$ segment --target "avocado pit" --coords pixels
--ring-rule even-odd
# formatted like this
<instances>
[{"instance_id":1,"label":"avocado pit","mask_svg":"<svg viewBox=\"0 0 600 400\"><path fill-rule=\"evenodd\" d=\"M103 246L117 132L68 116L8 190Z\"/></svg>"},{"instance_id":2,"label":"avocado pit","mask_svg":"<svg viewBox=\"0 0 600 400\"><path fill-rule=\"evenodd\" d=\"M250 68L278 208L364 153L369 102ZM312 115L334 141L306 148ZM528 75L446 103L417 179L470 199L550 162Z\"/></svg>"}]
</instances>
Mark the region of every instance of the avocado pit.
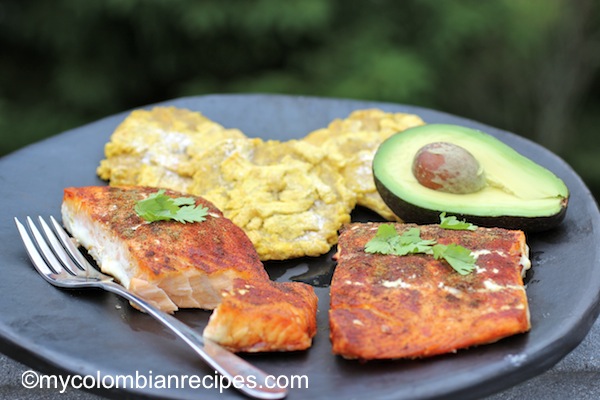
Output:
<instances>
[{"instance_id":1,"label":"avocado pit","mask_svg":"<svg viewBox=\"0 0 600 400\"><path fill-rule=\"evenodd\" d=\"M483 170L475 157L463 147L447 142L433 142L421 147L415 155L412 166L412 173L420 184L431 189L449 193L460 194L474 193L482 189L486 184Z\"/></svg>"}]
</instances>

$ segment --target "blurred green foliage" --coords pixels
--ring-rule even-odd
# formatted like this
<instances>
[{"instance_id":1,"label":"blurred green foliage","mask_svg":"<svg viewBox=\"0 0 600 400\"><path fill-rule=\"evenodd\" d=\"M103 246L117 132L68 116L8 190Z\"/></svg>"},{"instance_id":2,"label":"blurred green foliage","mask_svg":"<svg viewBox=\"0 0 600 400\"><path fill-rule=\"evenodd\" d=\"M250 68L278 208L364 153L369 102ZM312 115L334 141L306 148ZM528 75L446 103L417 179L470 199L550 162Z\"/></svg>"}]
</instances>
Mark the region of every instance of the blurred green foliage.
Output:
<instances>
[{"instance_id":1,"label":"blurred green foliage","mask_svg":"<svg viewBox=\"0 0 600 400\"><path fill-rule=\"evenodd\" d=\"M52 0L0 0L0 156L31 142L93 120L120 111L176 97L211 93L266 92L366 99L420 105L464 116L526 136L559 154L575 168L597 195L600 191L600 135L596 134L600 121L600 4L594 0L287 0Z\"/></svg>"}]
</instances>

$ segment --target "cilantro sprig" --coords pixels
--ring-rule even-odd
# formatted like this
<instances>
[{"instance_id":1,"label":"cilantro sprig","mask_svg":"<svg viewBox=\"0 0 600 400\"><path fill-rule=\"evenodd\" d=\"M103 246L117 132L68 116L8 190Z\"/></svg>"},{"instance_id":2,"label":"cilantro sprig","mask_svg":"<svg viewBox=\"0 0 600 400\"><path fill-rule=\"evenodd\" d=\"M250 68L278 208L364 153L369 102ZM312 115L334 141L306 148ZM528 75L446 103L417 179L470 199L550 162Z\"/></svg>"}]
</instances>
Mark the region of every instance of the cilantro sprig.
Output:
<instances>
[{"instance_id":1,"label":"cilantro sprig","mask_svg":"<svg viewBox=\"0 0 600 400\"><path fill-rule=\"evenodd\" d=\"M403 255L419 253L425 253L429 252L430 248L436 242L433 240L423 240L420 236L420 230L417 228L412 228L400 235L399 236L393 225L389 224L384 224L379 226L376 236L365 245L365 252L372 253Z\"/></svg>"},{"instance_id":2,"label":"cilantro sprig","mask_svg":"<svg viewBox=\"0 0 600 400\"><path fill-rule=\"evenodd\" d=\"M165 190L161 189L144 199L137 202L134 208L137 214L142 218L149 222L172 220L182 223L193 222L201 222L205 220L208 213L208 208L201 206L196 206L194 198L188 197L183 197L173 198L165 195Z\"/></svg>"},{"instance_id":3,"label":"cilantro sprig","mask_svg":"<svg viewBox=\"0 0 600 400\"><path fill-rule=\"evenodd\" d=\"M423 254L432 255L436 260L443 259L457 272L462 275L466 275L472 272L475 268L475 259L469 250L457 244L452 243L447 245L437 243L437 241L432 239L421 239L419 228L410 228L400 236L392 224L383 224L378 227L376 235L365 245L365 252L402 256L410 254Z\"/></svg>"},{"instance_id":4,"label":"cilantro sprig","mask_svg":"<svg viewBox=\"0 0 600 400\"><path fill-rule=\"evenodd\" d=\"M454 243L447 244L449 245L436 244L432 247L433 255L436 260L443 258L452 268L462 275L467 275L475 269L475 259L469 249Z\"/></svg>"},{"instance_id":5,"label":"cilantro sprig","mask_svg":"<svg viewBox=\"0 0 600 400\"><path fill-rule=\"evenodd\" d=\"M459 220L454 216L446 216L446 212L442 212L440 215L440 227L445 229L456 230L466 230L475 231L477 228L477 226L463 220Z\"/></svg>"}]
</instances>

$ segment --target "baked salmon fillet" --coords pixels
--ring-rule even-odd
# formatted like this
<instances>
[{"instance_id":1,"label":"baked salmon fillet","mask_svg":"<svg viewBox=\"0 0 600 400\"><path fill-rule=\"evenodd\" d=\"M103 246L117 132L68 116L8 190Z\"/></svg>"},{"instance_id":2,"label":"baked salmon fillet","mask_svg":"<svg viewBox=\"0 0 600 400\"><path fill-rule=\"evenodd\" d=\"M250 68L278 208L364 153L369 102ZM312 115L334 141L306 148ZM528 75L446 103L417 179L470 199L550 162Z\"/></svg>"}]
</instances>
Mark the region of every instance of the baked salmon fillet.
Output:
<instances>
[{"instance_id":1,"label":"baked salmon fillet","mask_svg":"<svg viewBox=\"0 0 600 400\"><path fill-rule=\"evenodd\" d=\"M109 274L125 287L164 311L173 312L180 308L214 309L235 290L248 292L249 296L237 299L236 309L229 314L238 313L237 318L246 323L245 328L249 335L263 335L265 344L253 347L259 351L275 351L306 348L310 346L316 322L316 309L313 304L316 300L313 288L305 284L291 283L284 285L273 284L247 235L227 218L211 203L200 197L192 197L196 204L207 208L206 218L203 222L185 223L173 221L147 222L134 211L136 203L157 192L157 188L93 186L65 189L62 210L63 225L97 262L102 272ZM292 310L278 321L268 320L274 306L256 307L256 301L245 301L258 298L259 294L279 301L278 307ZM230 327L220 327L216 320L212 325L227 338L227 346L233 350L241 351L249 348L247 339L228 331ZM285 322L294 325L297 330L304 330L306 337L301 344L296 336L267 337L263 332L280 330ZM295 291L302 294L305 302L295 301L285 306L283 302L292 298L289 293ZM178 192L167 190L165 195L175 198L185 196ZM295 315L302 315L303 319L299 322ZM284 322L286 315L291 321ZM219 342L219 337L213 336Z\"/></svg>"},{"instance_id":2,"label":"baked salmon fillet","mask_svg":"<svg viewBox=\"0 0 600 400\"><path fill-rule=\"evenodd\" d=\"M198 197L197 203L208 208L208 218L201 223L184 224L174 221L161 221L148 223L133 210L136 203L155 193L157 189L95 186L65 189L62 207L62 220L65 227L98 263L102 271L112 276L128 289L153 303L164 311L172 312L180 308L192 308L213 309L220 303L222 290L231 290L234 278L267 280L268 276L253 247L244 232L227 219L210 202ZM168 190L166 194L176 198L182 195Z\"/></svg>"},{"instance_id":3,"label":"baked salmon fillet","mask_svg":"<svg viewBox=\"0 0 600 400\"><path fill-rule=\"evenodd\" d=\"M203 334L207 338L235 351L251 352L303 350L311 346L312 340L317 331L316 314L318 300L314 293L313 288L309 285L297 282L269 282L251 283L237 279L232 290L226 293L220 305L215 309ZM249 325L255 329L249 330Z\"/></svg>"},{"instance_id":4,"label":"baked salmon fillet","mask_svg":"<svg viewBox=\"0 0 600 400\"><path fill-rule=\"evenodd\" d=\"M331 283L330 334L333 353L351 359L388 359L429 357L495 341L530 330L529 308L523 282L524 272L530 265L524 232L494 228L478 228L474 231L445 230L436 225L419 226L422 239L434 239L441 244L455 243L469 249L476 261L474 271L466 275L457 274L443 259L437 260L432 255L420 254L402 256L365 253L364 249L367 242L375 236L380 223L348 224L341 232L336 256L338 264ZM393 224L399 234L417 226L410 224Z\"/></svg>"}]
</instances>

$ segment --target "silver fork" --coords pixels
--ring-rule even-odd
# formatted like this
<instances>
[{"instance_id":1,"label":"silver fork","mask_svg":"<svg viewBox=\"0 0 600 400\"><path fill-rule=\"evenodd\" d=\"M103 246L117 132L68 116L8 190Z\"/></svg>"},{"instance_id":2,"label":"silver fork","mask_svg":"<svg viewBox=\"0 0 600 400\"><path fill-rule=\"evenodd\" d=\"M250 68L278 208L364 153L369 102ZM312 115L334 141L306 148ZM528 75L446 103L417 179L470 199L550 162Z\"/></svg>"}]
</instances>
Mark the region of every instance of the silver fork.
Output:
<instances>
[{"instance_id":1,"label":"silver fork","mask_svg":"<svg viewBox=\"0 0 600 400\"><path fill-rule=\"evenodd\" d=\"M163 312L118 284L111 277L100 272L87 261L61 226L54 218L50 217L52 228L39 216L39 223L44 234L38 229L31 218L27 216L27 225L31 234L29 234L27 228L15 217L15 222L27 252L34 266L44 279L55 286L63 288L99 288L119 295L134 303L182 339L209 365L229 380L231 385L246 395L261 399L281 399L287 395L287 390L268 384L269 375L231 352L204 338L185 324L170 315Z\"/></svg>"}]
</instances>

